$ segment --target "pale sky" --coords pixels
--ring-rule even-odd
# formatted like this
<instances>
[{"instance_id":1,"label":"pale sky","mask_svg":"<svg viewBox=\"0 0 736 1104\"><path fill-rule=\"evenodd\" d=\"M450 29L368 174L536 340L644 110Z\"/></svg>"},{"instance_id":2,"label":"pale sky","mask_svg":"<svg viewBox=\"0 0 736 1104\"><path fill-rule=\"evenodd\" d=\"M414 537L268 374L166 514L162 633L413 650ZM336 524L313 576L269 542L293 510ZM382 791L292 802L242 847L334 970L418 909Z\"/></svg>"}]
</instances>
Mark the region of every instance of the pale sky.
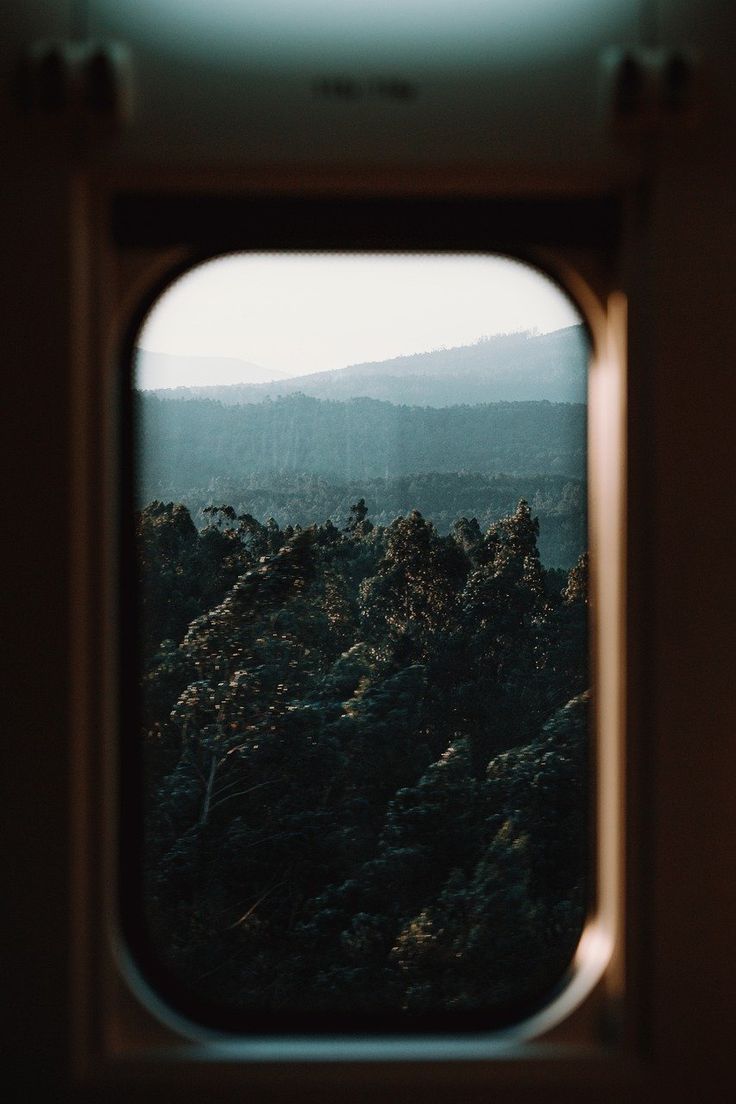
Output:
<instances>
[{"instance_id":1,"label":"pale sky","mask_svg":"<svg viewBox=\"0 0 736 1104\"><path fill-rule=\"evenodd\" d=\"M233 254L199 265L171 286L148 314L137 343L146 350L184 356L236 358L253 363L281 378L343 367L347 365L472 343L483 336L523 330L552 331L581 321L577 311L555 284L538 272L517 261L488 255ZM220 368L220 374L182 363L178 377L164 383L138 372L137 388L235 383L231 369Z\"/></svg>"}]
</instances>

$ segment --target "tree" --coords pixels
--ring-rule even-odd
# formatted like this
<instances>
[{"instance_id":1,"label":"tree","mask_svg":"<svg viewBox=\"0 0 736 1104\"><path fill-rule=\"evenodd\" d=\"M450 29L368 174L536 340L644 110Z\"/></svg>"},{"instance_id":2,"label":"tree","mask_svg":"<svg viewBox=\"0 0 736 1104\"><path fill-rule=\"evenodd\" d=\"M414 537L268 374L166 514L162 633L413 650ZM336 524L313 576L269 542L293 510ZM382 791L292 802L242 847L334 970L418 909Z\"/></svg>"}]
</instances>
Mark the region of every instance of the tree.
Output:
<instances>
[{"instance_id":1,"label":"tree","mask_svg":"<svg viewBox=\"0 0 736 1104\"><path fill-rule=\"evenodd\" d=\"M538 524L526 502L485 529L463 517L445 537L416 510L384 527L369 525L363 498L356 498L353 525L287 526L216 505L198 535L186 510L157 503L141 520L143 567L157 583L162 610L182 617L181 601L196 611L184 630L152 646L143 682L147 780L145 873L148 929L168 968L207 998L234 1009L407 1011L494 1007L541 992L566 968L580 930L586 902L586 698L572 698L585 676L585 560L555 589L541 566L537 549Z\"/></svg>"},{"instance_id":2,"label":"tree","mask_svg":"<svg viewBox=\"0 0 736 1104\"><path fill-rule=\"evenodd\" d=\"M374 576L361 584L359 601L365 630L369 639L382 642L383 646L392 648L397 662L425 661L431 656L447 626L454 619L458 589L466 570L466 559L453 540L442 539L418 511L413 511L405 518L396 519L387 531L387 548Z\"/></svg>"}]
</instances>

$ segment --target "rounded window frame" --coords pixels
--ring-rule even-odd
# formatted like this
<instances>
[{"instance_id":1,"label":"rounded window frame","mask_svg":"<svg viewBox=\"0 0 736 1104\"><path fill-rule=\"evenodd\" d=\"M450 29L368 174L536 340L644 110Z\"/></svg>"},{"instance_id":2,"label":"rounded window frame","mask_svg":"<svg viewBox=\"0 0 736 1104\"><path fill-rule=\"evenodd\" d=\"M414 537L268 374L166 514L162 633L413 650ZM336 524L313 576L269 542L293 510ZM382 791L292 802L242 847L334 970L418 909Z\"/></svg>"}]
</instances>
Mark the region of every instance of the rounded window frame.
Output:
<instances>
[{"instance_id":1,"label":"rounded window frame","mask_svg":"<svg viewBox=\"0 0 736 1104\"><path fill-rule=\"evenodd\" d=\"M601 787L602 762L606 759L621 766L623 736L613 734L616 723L601 725L600 706L596 699L596 721L590 726L596 748L591 778L595 791L594 809L597 858L594 874L596 895L566 981L545 1005L514 1024L488 1027L481 1042L461 1033L442 1040L458 1054L494 1052L497 1048L554 1035L603 984L608 994L620 991L622 976L620 964L613 969L616 979L611 985L611 963L621 957L622 905L620 866L623 849L622 774L618 769L614 783ZM623 419L624 357L622 319L612 319L601 295L559 248L521 246L512 250L488 244L473 249L393 248L357 248L347 244L338 249L306 249L275 246L268 252L408 254L466 253L478 256L501 255L529 266L548 278L574 303L586 329L591 348L588 385L602 360L610 360L619 386L621 405L619 421ZM118 307L114 386L118 381L117 407L130 415L128 380L135 338L153 305L179 277L201 263L244 249L199 248L157 249ZM125 984L156 1019L180 1037L203 1042L234 1041L232 1033L194 1022L173 1008L147 983L122 935L116 891L107 898L107 936ZM413 1030L408 1037L360 1038L341 1037L338 1044L342 1056L352 1050L378 1049L387 1056L398 1045L421 1057L440 1042L440 1034L422 1035ZM596 611L601 582L594 569L589 638L593 655L594 682L598 680L601 625ZM591 477L595 451L595 427L589 418L588 465L590 506L594 491ZM118 802L120 781L119 762L110 773L111 788ZM623 624L618 625L618 680L621 688L624 669L620 652ZM300 1049L306 1041L274 1032L274 1038ZM612 556L619 564L618 591L623 584L622 549ZM589 511L589 534L592 547L596 542L593 519L596 510ZM124 565L127 555L124 540L118 550L118 568ZM601 874L601 860L609 867L614 862L617 873ZM236 1035L236 1046L248 1048L248 1038ZM624 306L620 296L612 312L621 316ZM317 1053L325 1048L319 1038L310 1043ZM617 517L622 516L624 497L620 492ZM604 808L601 803L601 789L610 791ZM625 448L617 459L622 470ZM261 246L250 252L266 252Z\"/></svg>"}]
</instances>

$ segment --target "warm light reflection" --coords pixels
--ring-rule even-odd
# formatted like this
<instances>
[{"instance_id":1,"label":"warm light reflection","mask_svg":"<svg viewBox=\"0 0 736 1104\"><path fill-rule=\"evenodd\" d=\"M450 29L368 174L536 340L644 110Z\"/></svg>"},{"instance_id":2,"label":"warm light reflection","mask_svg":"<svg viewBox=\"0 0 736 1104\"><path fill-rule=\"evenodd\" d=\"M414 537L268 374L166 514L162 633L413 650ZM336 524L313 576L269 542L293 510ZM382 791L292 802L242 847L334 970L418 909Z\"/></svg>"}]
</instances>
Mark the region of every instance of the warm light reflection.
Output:
<instances>
[{"instance_id":1,"label":"warm light reflection","mask_svg":"<svg viewBox=\"0 0 736 1104\"><path fill-rule=\"evenodd\" d=\"M625 499L625 367L626 299L620 292L609 296L608 319L600 354L590 375L589 448L591 459L590 486L590 512L594 573L593 586L596 614L596 719L599 753L599 862L601 873L601 921L618 950L610 983L614 988L623 984L621 942L615 940L623 909L623 790L625 655Z\"/></svg>"}]
</instances>

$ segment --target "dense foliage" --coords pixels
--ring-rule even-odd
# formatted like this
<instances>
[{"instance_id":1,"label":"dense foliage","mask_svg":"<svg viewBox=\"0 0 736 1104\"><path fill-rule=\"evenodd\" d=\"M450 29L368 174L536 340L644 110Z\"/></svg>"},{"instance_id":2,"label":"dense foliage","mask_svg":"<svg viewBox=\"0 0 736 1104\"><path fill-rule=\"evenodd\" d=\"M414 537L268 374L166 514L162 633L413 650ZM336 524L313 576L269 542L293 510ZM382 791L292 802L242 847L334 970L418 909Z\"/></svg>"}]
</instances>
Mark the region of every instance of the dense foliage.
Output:
<instances>
[{"instance_id":1,"label":"dense foliage","mask_svg":"<svg viewBox=\"0 0 736 1104\"><path fill-rule=\"evenodd\" d=\"M528 501L540 524L539 543L540 558L548 566L570 569L586 548L587 536L585 485L581 480L552 475L509 476L459 472L431 472L391 478L345 482L329 481L310 473L264 471L251 473L239 478L212 478L207 487L185 487L181 478L154 488L153 498L174 499L187 507L196 525L207 526L212 504L230 502L239 515L249 513L260 518L273 518L281 527L298 524L306 527L317 519L330 521L341 527L353 503L363 495L371 518L375 525L388 526L392 520L415 509L431 519L439 534L449 534L457 517L475 517L484 531L499 518L512 512L521 497Z\"/></svg>"},{"instance_id":2,"label":"dense foliage","mask_svg":"<svg viewBox=\"0 0 736 1104\"><path fill-rule=\"evenodd\" d=\"M400 1012L494 1008L543 993L563 974L579 937L586 907L587 561L583 555L569 574L542 568L537 545L539 526L526 502L486 527L462 516L445 536L415 510L385 526L372 524L360 498L341 525L284 526L224 507L211 508L200 532L184 506L153 502L137 518L141 579L142 713L146 781L145 920L159 958L175 976L200 995L232 1009Z\"/></svg>"}]
</instances>

